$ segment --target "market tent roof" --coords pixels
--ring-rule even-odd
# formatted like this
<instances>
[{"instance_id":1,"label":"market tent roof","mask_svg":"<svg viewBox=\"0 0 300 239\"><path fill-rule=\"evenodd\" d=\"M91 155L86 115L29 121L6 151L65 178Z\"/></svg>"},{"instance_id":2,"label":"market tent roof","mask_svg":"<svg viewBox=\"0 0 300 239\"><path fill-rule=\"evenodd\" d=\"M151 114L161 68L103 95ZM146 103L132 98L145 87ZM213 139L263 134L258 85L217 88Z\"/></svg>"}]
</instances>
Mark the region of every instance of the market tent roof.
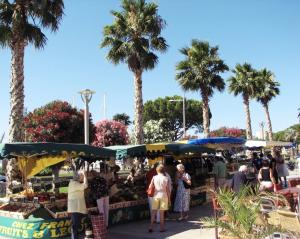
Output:
<instances>
[{"instance_id":1,"label":"market tent roof","mask_svg":"<svg viewBox=\"0 0 300 239\"><path fill-rule=\"evenodd\" d=\"M128 157L156 157L163 154L168 153L177 155L181 154L192 153L211 153L215 152L215 151L209 148L202 146L189 144L175 143L154 143L156 144L136 145L121 145L105 147L107 148L115 151L115 155L116 159L122 159Z\"/></svg>"},{"instance_id":2,"label":"market tent roof","mask_svg":"<svg viewBox=\"0 0 300 239\"><path fill-rule=\"evenodd\" d=\"M107 158L114 157L114 151L109 149L104 148L100 148L88 145L82 144L57 143L56 143L11 143L7 144L0 144L0 157L3 158L17 157L15 156L26 157L35 155L38 156L46 156L50 155L54 156L57 155L68 154L74 156L80 156L86 158L96 158L103 159Z\"/></svg>"},{"instance_id":3,"label":"market tent roof","mask_svg":"<svg viewBox=\"0 0 300 239\"><path fill-rule=\"evenodd\" d=\"M242 138L228 137L214 137L210 138L194 139L188 141L188 144L197 145L202 145L207 147L210 148L222 150L234 148L239 147L245 146L244 145L246 141L246 140Z\"/></svg>"},{"instance_id":4,"label":"market tent roof","mask_svg":"<svg viewBox=\"0 0 300 239\"><path fill-rule=\"evenodd\" d=\"M145 145L117 145L113 146L105 147L105 149L108 149L113 151L116 159L122 159L128 157L141 157L146 155L147 150Z\"/></svg>"},{"instance_id":5,"label":"market tent roof","mask_svg":"<svg viewBox=\"0 0 300 239\"><path fill-rule=\"evenodd\" d=\"M247 142L245 144L246 147L249 148L261 147L265 148L278 147L293 147L293 143L289 142L276 141L272 141L256 140L247 140Z\"/></svg>"},{"instance_id":6,"label":"market tent roof","mask_svg":"<svg viewBox=\"0 0 300 239\"><path fill-rule=\"evenodd\" d=\"M191 153L197 154L202 153L214 153L215 151L213 149L198 145L188 144L177 143L173 143L171 144L167 144L166 147L167 152L171 152L175 154L175 155Z\"/></svg>"}]
</instances>

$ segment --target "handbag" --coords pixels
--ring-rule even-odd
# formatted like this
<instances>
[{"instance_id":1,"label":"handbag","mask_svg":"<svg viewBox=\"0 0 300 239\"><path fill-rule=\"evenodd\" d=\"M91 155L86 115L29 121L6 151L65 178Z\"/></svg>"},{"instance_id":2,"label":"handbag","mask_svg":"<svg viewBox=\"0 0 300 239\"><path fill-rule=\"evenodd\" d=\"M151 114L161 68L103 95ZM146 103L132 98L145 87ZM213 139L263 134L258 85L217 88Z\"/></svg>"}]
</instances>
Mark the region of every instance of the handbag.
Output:
<instances>
[{"instance_id":1,"label":"handbag","mask_svg":"<svg viewBox=\"0 0 300 239\"><path fill-rule=\"evenodd\" d=\"M155 187L153 181L154 180L152 180L147 190L147 194L149 197L153 197L155 192Z\"/></svg>"}]
</instances>

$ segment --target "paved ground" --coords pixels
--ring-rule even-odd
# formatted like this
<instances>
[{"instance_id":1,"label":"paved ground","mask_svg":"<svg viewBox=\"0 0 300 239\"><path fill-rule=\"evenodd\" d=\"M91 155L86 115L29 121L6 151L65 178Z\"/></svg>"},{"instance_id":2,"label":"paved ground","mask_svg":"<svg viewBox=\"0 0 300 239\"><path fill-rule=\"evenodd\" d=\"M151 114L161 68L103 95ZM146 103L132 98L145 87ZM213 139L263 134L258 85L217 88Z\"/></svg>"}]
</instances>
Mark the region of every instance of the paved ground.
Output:
<instances>
[{"instance_id":1,"label":"paved ground","mask_svg":"<svg viewBox=\"0 0 300 239\"><path fill-rule=\"evenodd\" d=\"M163 233L159 233L159 225L157 225L153 233L148 233L149 221L139 221L116 226L109 228L108 239L198 239L214 239L214 229L205 229L201 228L200 219L206 216L212 216L212 209L207 205L200 206L191 208L189 220L185 221L179 222L175 220L171 220L166 222L166 227L167 231ZM171 218L175 218L175 213Z\"/></svg>"}]
</instances>

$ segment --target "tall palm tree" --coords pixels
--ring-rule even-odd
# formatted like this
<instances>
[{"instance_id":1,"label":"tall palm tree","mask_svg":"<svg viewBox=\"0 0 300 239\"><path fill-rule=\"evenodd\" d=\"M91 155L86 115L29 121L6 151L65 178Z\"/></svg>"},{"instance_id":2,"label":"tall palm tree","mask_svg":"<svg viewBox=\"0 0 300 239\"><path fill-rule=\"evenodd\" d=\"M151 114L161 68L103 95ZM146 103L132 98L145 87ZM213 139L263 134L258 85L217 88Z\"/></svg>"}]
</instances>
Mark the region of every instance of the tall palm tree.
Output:
<instances>
[{"instance_id":1,"label":"tall palm tree","mask_svg":"<svg viewBox=\"0 0 300 239\"><path fill-rule=\"evenodd\" d=\"M9 47L12 53L11 62L10 102L9 133L9 142L22 142L24 137L23 130L24 100L24 59L25 47L29 44L33 44L35 48L41 49L45 46L47 39L41 29L42 28L49 29L54 32L58 30L59 24L62 18L64 7L63 0L11 0L0 0L0 45L3 47ZM17 163L15 159L9 160L6 168L7 182L7 194L12 194L12 183L13 179L19 176L19 173Z\"/></svg>"},{"instance_id":2,"label":"tall palm tree","mask_svg":"<svg viewBox=\"0 0 300 239\"><path fill-rule=\"evenodd\" d=\"M141 144L144 142L143 127L143 109L142 86L142 75L145 70L149 70L154 68L158 62L158 57L154 51L165 52L168 46L165 39L161 36L161 32L165 26L165 21L158 14L158 6L153 3L146 3L145 0L123 0L121 5L122 9L120 12L112 11L112 14L115 19L112 25L105 26L104 31L104 39L102 40L101 47L110 47L106 58L114 64L125 63L128 65L129 70L133 72L134 76L135 100L134 99L135 106L134 129L136 143Z\"/></svg>"},{"instance_id":3,"label":"tall palm tree","mask_svg":"<svg viewBox=\"0 0 300 239\"><path fill-rule=\"evenodd\" d=\"M219 58L218 51L218 47L211 47L208 42L198 41L200 40L193 39L191 42L191 46L180 49L180 51L184 56L184 60L180 61L176 66L177 73L176 75L176 79L184 90L199 91L201 95L203 104L202 108L203 112L203 125L204 133L205 137L209 137L209 128L210 124L209 120L209 111L210 113L209 104L209 99L213 96L214 90L223 91L225 88L225 84L224 80L219 74L229 70L228 66Z\"/></svg>"},{"instance_id":4,"label":"tall palm tree","mask_svg":"<svg viewBox=\"0 0 300 239\"><path fill-rule=\"evenodd\" d=\"M63 15L63 11L64 7L63 0L46 0L42 1L36 0L15 0L11 1L7 0L0 0L0 45L3 47L9 47L12 53L11 64L10 100L9 134L9 142L15 142L22 141L23 137L22 123L23 119L24 105L24 55L26 45L33 44L35 48L42 48L45 46L47 38L42 31L41 28L49 29L54 32L58 30L58 27Z\"/></svg>"},{"instance_id":5,"label":"tall palm tree","mask_svg":"<svg viewBox=\"0 0 300 239\"><path fill-rule=\"evenodd\" d=\"M229 87L229 92L234 94L236 96L240 94L242 95L246 116L246 133L247 139L252 139L252 133L251 120L249 102L251 98L255 97L256 92L258 88L257 74L250 64L246 63L242 64L244 65L239 64L238 63L232 73L236 74L228 79Z\"/></svg>"},{"instance_id":6,"label":"tall palm tree","mask_svg":"<svg viewBox=\"0 0 300 239\"><path fill-rule=\"evenodd\" d=\"M270 117L269 108L269 102L278 95L279 95L280 91L279 88L280 84L276 81L274 79L274 74L270 71L265 68L258 72L258 76L257 77L259 81L259 86L260 84L259 90L256 95L256 100L261 103L265 111L267 124L268 126L268 137L271 142L273 138L272 135L272 125Z\"/></svg>"}]
</instances>

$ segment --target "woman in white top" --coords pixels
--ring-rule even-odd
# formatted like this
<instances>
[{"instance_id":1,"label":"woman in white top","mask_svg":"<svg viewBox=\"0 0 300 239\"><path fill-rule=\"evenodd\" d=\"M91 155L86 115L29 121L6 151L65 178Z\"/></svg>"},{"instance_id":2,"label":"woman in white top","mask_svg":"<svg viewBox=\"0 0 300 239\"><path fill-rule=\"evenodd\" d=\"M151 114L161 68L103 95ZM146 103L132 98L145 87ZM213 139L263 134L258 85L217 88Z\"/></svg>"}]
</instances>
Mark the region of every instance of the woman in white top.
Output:
<instances>
[{"instance_id":1,"label":"woman in white top","mask_svg":"<svg viewBox=\"0 0 300 239\"><path fill-rule=\"evenodd\" d=\"M158 165L156 169L157 173L153 178L149 186L149 187L153 187L156 189L155 190L152 203L151 222L149 229L149 232L153 232L153 227L157 211L159 211L160 215L160 232L164 232L165 231L164 218L164 213L167 209L168 211L168 207L170 200L170 196L169 181L168 177L164 175L164 167L162 164Z\"/></svg>"},{"instance_id":2,"label":"woman in white top","mask_svg":"<svg viewBox=\"0 0 300 239\"><path fill-rule=\"evenodd\" d=\"M180 212L180 217L177 219L180 221L184 219L188 219L188 215L190 203L190 194L191 178L189 174L185 172L185 168L183 164L178 164L176 167L178 171L177 170L176 179L177 187L176 196L174 204L174 211L176 212Z\"/></svg>"},{"instance_id":3,"label":"woman in white top","mask_svg":"<svg viewBox=\"0 0 300 239\"><path fill-rule=\"evenodd\" d=\"M79 237L78 233L78 229L80 226L80 221L83 216L88 213L87 212L84 191L88 186L87 179L85 172L78 171L80 172L74 172L73 178L74 179L70 181L68 188L68 212L71 216L72 225L71 238L74 239L78 239Z\"/></svg>"}]
</instances>

